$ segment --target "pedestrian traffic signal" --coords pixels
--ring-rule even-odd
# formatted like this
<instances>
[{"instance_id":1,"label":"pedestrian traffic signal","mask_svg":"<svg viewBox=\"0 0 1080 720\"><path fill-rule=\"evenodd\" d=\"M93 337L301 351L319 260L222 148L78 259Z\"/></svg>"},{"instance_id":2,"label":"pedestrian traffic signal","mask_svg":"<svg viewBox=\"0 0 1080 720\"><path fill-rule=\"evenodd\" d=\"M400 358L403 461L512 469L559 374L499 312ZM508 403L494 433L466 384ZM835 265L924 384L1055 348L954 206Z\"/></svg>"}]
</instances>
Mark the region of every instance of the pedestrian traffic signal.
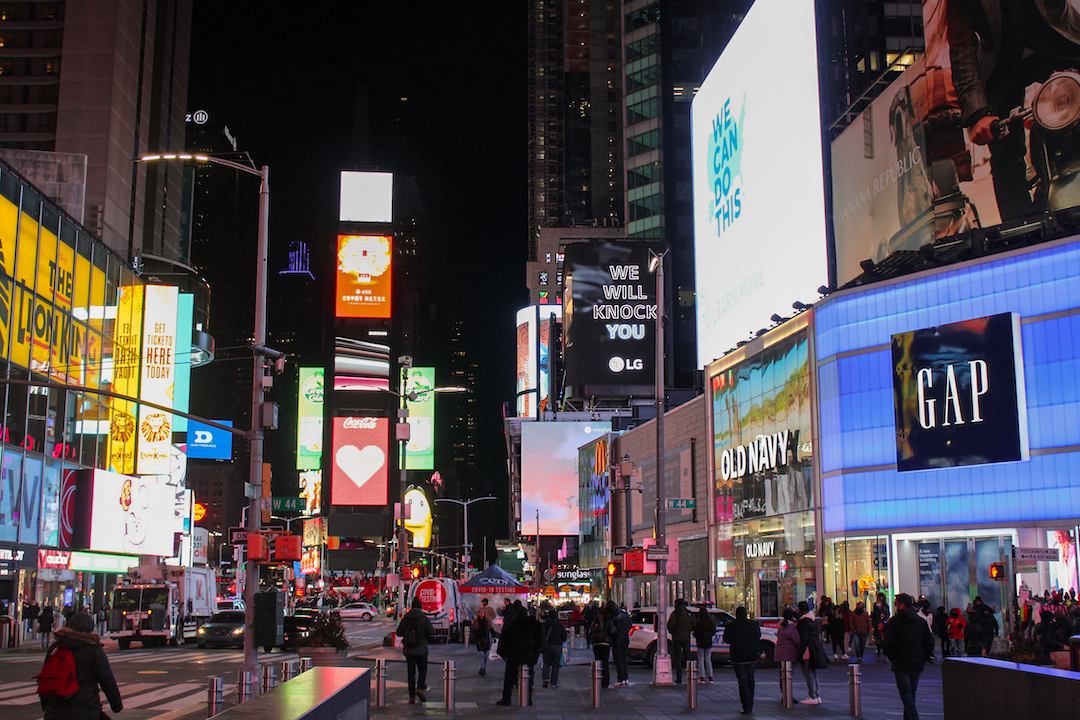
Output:
<instances>
[{"instance_id":1,"label":"pedestrian traffic signal","mask_svg":"<svg viewBox=\"0 0 1080 720\"><path fill-rule=\"evenodd\" d=\"M420 566L412 566L410 569L410 577L415 580L419 578L421 574L422 570Z\"/></svg>"},{"instance_id":2,"label":"pedestrian traffic signal","mask_svg":"<svg viewBox=\"0 0 1080 720\"><path fill-rule=\"evenodd\" d=\"M610 561L607 565L606 573L609 578L621 576L621 564L614 561Z\"/></svg>"},{"instance_id":3,"label":"pedestrian traffic signal","mask_svg":"<svg viewBox=\"0 0 1080 720\"><path fill-rule=\"evenodd\" d=\"M1006 578L1006 567L1005 563L998 562L1000 563L991 563L989 567L989 578L996 581L1004 581Z\"/></svg>"}]
</instances>

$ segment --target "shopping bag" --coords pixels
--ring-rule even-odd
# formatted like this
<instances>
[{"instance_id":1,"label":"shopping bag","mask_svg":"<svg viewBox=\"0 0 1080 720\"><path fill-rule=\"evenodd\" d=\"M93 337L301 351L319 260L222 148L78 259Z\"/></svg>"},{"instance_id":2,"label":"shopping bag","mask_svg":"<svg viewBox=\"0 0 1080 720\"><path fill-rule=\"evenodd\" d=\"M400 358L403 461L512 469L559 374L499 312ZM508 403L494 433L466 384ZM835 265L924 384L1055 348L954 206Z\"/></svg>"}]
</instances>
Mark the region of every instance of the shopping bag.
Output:
<instances>
[{"instance_id":1,"label":"shopping bag","mask_svg":"<svg viewBox=\"0 0 1080 720\"><path fill-rule=\"evenodd\" d=\"M488 660L499 660L502 658L497 654L499 639L494 637L491 643L491 648L488 655Z\"/></svg>"},{"instance_id":2,"label":"shopping bag","mask_svg":"<svg viewBox=\"0 0 1080 720\"><path fill-rule=\"evenodd\" d=\"M570 656L570 651L567 645L565 643L562 647L560 658L560 666L563 667L567 666L569 664Z\"/></svg>"}]
</instances>

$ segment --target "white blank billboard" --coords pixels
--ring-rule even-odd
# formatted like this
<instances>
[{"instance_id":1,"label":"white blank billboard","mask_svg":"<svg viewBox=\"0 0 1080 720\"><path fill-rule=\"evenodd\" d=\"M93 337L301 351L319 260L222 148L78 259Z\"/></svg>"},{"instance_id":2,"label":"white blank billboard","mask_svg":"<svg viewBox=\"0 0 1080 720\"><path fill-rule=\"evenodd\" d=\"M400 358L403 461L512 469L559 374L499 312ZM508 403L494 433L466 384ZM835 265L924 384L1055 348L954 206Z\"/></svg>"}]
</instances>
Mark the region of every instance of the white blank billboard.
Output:
<instances>
[{"instance_id":1,"label":"white blank billboard","mask_svg":"<svg viewBox=\"0 0 1080 720\"><path fill-rule=\"evenodd\" d=\"M757 0L699 90L692 105L692 153L698 366L703 367L760 328L769 326L772 313L790 314L792 301L810 302L817 298L817 288L828 281L821 129L820 125L814 4L811 0Z\"/></svg>"},{"instance_id":2,"label":"white blank billboard","mask_svg":"<svg viewBox=\"0 0 1080 720\"><path fill-rule=\"evenodd\" d=\"M341 178L339 222L369 222L390 223L392 218L393 174L383 172L341 171Z\"/></svg>"}]
</instances>

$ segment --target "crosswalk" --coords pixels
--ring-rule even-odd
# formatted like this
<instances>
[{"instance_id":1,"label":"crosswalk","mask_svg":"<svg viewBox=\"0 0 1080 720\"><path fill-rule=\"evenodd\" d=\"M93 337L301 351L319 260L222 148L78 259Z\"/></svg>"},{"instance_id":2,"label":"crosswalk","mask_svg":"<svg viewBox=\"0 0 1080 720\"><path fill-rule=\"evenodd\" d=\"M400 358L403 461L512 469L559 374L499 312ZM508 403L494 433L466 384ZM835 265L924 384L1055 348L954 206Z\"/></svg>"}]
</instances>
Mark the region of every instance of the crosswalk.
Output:
<instances>
[{"instance_id":1,"label":"crosswalk","mask_svg":"<svg viewBox=\"0 0 1080 720\"><path fill-rule=\"evenodd\" d=\"M206 700L206 683L187 682L177 683L160 681L158 682L140 682L120 683L119 687L125 710L149 707L164 711L183 708ZM35 682L15 681L17 682L0 682L0 705L8 707L20 707L33 705L39 702ZM236 688L226 685L225 695L233 694Z\"/></svg>"},{"instance_id":2,"label":"crosswalk","mask_svg":"<svg viewBox=\"0 0 1080 720\"><path fill-rule=\"evenodd\" d=\"M150 663L154 665L213 665L233 663L240 663L243 659L243 651L234 651L187 649L156 649L108 652L107 656L111 665ZM36 653L0 656L0 668L9 668L13 666L26 666L36 668L42 664L44 652L40 654ZM296 652L276 652L269 654L259 652L260 663L291 660L298 659Z\"/></svg>"}]
</instances>

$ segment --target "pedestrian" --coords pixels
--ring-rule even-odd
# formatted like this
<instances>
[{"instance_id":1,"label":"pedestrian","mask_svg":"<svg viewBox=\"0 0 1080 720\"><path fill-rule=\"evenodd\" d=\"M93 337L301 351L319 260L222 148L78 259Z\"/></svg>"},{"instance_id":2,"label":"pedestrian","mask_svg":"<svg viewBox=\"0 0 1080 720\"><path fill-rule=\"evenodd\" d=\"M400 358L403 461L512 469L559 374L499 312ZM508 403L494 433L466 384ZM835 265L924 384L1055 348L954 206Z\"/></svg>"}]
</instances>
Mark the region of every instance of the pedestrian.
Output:
<instances>
[{"instance_id":1,"label":"pedestrian","mask_svg":"<svg viewBox=\"0 0 1080 720\"><path fill-rule=\"evenodd\" d=\"M776 643L774 651L774 659L776 663L790 662L794 664L798 662L800 657L800 639L797 624L797 617L795 611L788 606L783 612L777 631Z\"/></svg>"},{"instance_id":2,"label":"pedestrian","mask_svg":"<svg viewBox=\"0 0 1080 720\"><path fill-rule=\"evenodd\" d=\"M902 592L895 599L896 613L886 626L884 636L885 651L891 662L891 666L904 710L903 716L904 720L918 720L916 697L919 679L927 659L933 653L934 639L929 626L914 610L914 602L911 596Z\"/></svg>"},{"instance_id":3,"label":"pedestrian","mask_svg":"<svg viewBox=\"0 0 1080 720\"><path fill-rule=\"evenodd\" d=\"M630 686L628 667L628 652L630 640L630 633L632 625L629 615L624 607L617 607L610 600L607 607L612 617L611 629L611 648L612 656L615 667L617 680L613 687L626 687Z\"/></svg>"},{"instance_id":4,"label":"pedestrian","mask_svg":"<svg viewBox=\"0 0 1080 720\"><path fill-rule=\"evenodd\" d=\"M824 596L815 612L821 626L821 631L824 644L831 645L831 620L835 607L832 600L829 596Z\"/></svg>"},{"instance_id":5,"label":"pedestrian","mask_svg":"<svg viewBox=\"0 0 1080 720\"><path fill-rule=\"evenodd\" d=\"M38 681L38 689L45 720L98 720L106 717L101 708L100 692L104 692L112 711L118 713L123 710L122 699L107 657L101 645L100 638L94 631L94 620L88 613L73 613L65 626L55 631L56 641L50 645ZM64 655L68 653L74 668L77 688L71 695L69 668Z\"/></svg>"},{"instance_id":6,"label":"pedestrian","mask_svg":"<svg viewBox=\"0 0 1080 720\"><path fill-rule=\"evenodd\" d=\"M965 632L967 624L959 608L953 608L949 614L947 622L947 630L949 641L949 655L955 657L963 657L965 654Z\"/></svg>"},{"instance_id":7,"label":"pedestrian","mask_svg":"<svg viewBox=\"0 0 1080 720\"><path fill-rule=\"evenodd\" d=\"M421 702L426 702L428 659L428 644L433 638L433 626L424 612L419 598L414 596L410 609L401 620L395 632L402 640L403 653L406 662L409 703L414 705L418 696Z\"/></svg>"},{"instance_id":8,"label":"pedestrian","mask_svg":"<svg viewBox=\"0 0 1080 720\"><path fill-rule=\"evenodd\" d=\"M532 705L533 686L535 674L534 670L542 648L542 628L536 618L522 607L520 601L515 601L514 610L510 613L511 619L504 627L497 650L498 654L505 660L506 665L501 699L495 704L509 707L511 691L515 684L520 668L526 665L529 669L528 705Z\"/></svg>"},{"instance_id":9,"label":"pedestrian","mask_svg":"<svg viewBox=\"0 0 1080 720\"><path fill-rule=\"evenodd\" d=\"M50 642L50 638L55 622L55 617L53 609L51 605L46 605L37 619L38 627L38 631L40 635L41 648L47 648Z\"/></svg>"},{"instance_id":10,"label":"pedestrian","mask_svg":"<svg viewBox=\"0 0 1080 720\"><path fill-rule=\"evenodd\" d=\"M967 613L967 618L964 630L965 654L969 656L981 656L983 649L983 627L978 618L976 611L969 606Z\"/></svg>"},{"instance_id":11,"label":"pedestrian","mask_svg":"<svg viewBox=\"0 0 1080 720\"><path fill-rule=\"evenodd\" d=\"M829 636L831 643L834 660L848 659L845 644L845 634L847 603L845 601L834 607L828 619L829 629Z\"/></svg>"},{"instance_id":12,"label":"pedestrian","mask_svg":"<svg viewBox=\"0 0 1080 720\"><path fill-rule=\"evenodd\" d=\"M610 683L610 651L612 634L611 625L612 619L605 608L593 615L592 623L586 634L587 640L593 652L594 660L600 661L602 674L601 679L602 688L607 689Z\"/></svg>"},{"instance_id":13,"label":"pedestrian","mask_svg":"<svg viewBox=\"0 0 1080 720\"><path fill-rule=\"evenodd\" d=\"M797 626L800 638L799 651L800 664L807 686L808 698L799 702L803 704L821 705L817 670L827 667L829 662L821 635L821 625L814 612L810 610L807 602L801 601L798 605L799 617Z\"/></svg>"},{"instance_id":14,"label":"pedestrian","mask_svg":"<svg viewBox=\"0 0 1080 720\"><path fill-rule=\"evenodd\" d=\"M866 611L864 602L858 601L855 609L850 618L852 649L858 663L862 663L867 641L871 628L871 620L869 615Z\"/></svg>"},{"instance_id":15,"label":"pedestrian","mask_svg":"<svg viewBox=\"0 0 1080 720\"><path fill-rule=\"evenodd\" d=\"M676 684L682 684L685 665L690 658L690 641L694 620L688 611L686 599L678 598L675 602L674 610L667 622L667 629L671 636L671 660L675 676Z\"/></svg>"},{"instance_id":16,"label":"pedestrian","mask_svg":"<svg viewBox=\"0 0 1080 720\"><path fill-rule=\"evenodd\" d=\"M557 688L564 643L567 639L567 631L558 618L558 611L552 607L548 612L542 627L543 637L542 647L543 659L543 687Z\"/></svg>"},{"instance_id":17,"label":"pedestrian","mask_svg":"<svg viewBox=\"0 0 1080 720\"><path fill-rule=\"evenodd\" d=\"M712 654L713 641L717 628L717 624L703 604L699 610L696 616L692 632L697 648L698 675L701 682L706 683L712 683L714 679L713 673Z\"/></svg>"},{"instance_id":18,"label":"pedestrian","mask_svg":"<svg viewBox=\"0 0 1080 720\"><path fill-rule=\"evenodd\" d=\"M985 657L989 656L994 639L998 635L999 629L999 625L992 607L984 603L981 596L976 596L972 604L975 619L979 624L981 628L981 655Z\"/></svg>"},{"instance_id":19,"label":"pedestrian","mask_svg":"<svg viewBox=\"0 0 1080 720\"><path fill-rule=\"evenodd\" d=\"M871 619L872 629L875 647L875 662L880 661L883 655L883 634L884 628L890 617L890 610L884 593L878 592L871 611Z\"/></svg>"},{"instance_id":20,"label":"pedestrian","mask_svg":"<svg viewBox=\"0 0 1080 720\"><path fill-rule=\"evenodd\" d=\"M591 647L591 629L598 615L598 606L596 602L592 601L584 608L583 615L583 625L585 629L586 644L587 648Z\"/></svg>"},{"instance_id":21,"label":"pedestrian","mask_svg":"<svg viewBox=\"0 0 1080 720\"><path fill-rule=\"evenodd\" d=\"M99 635L104 635L107 630L108 607L103 605L102 607L97 610L96 617L97 631Z\"/></svg>"},{"instance_id":22,"label":"pedestrian","mask_svg":"<svg viewBox=\"0 0 1080 720\"><path fill-rule=\"evenodd\" d=\"M28 636L32 637L34 633L35 623L41 612L41 608L36 600L28 604L27 614L25 615L27 628L27 632Z\"/></svg>"},{"instance_id":23,"label":"pedestrian","mask_svg":"<svg viewBox=\"0 0 1080 720\"><path fill-rule=\"evenodd\" d=\"M738 684L740 701L742 706L742 714L751 714L753 707L755 684L754 673L759 657L760 628L756 622L749 619L747 609L740 605L736 610L736 619L725 627L723 639L730 647L730 658Z\"/></svg>"},{"instance_id":24,"label":"pedestrian","mask_svg":"<svg viewBox=\"0 0 1080 720\"><path fill-rule=\"evenodd\" d=\"M75 610L72 605L69 603L63 607L62 612L63 624L67 625L66 624L75 613Z\"/></svg>"},{"instance_id":25,"label":"pedestrian","mask_svg":"<svg viewBox=\"0 0 1080 720\"><path fill-rule=\"evenodd\" d=\"M489 613L493 614L494 610L487 605L488 600L484 598L481 602L481 607L473 621L472 626L473 641L477 650L481 656L479 675L485 676L488 657L491 648L492 632L492 619Z\"/></svg>"},{"instance_id":26,"label":"pedestrian","mask_svg":"<svg viewBox=\"0 0 1080 720\"><path fill-rule=\"evenodd\" d=\"M932 627L932 631L936 637L940 640L942 657L943 659L949 656L949 643L948 624L949 616L944 606L939 606L935 612Z\"/></svg>"},{"instance_id":27,"label":"pedestrian","mask_svg":"<svg viewBox=\"0 0 1080 720\"><path fill-rule=\"evenodd\" d=\"M917 615L926 623L931 633L933 639L934 627L934 614L931 610L931 606L928 600L924 599L918 605ZM935 662L934 656L933 643L931 647L926 661L932 664Z\"/></svg>"}]
</instances>

